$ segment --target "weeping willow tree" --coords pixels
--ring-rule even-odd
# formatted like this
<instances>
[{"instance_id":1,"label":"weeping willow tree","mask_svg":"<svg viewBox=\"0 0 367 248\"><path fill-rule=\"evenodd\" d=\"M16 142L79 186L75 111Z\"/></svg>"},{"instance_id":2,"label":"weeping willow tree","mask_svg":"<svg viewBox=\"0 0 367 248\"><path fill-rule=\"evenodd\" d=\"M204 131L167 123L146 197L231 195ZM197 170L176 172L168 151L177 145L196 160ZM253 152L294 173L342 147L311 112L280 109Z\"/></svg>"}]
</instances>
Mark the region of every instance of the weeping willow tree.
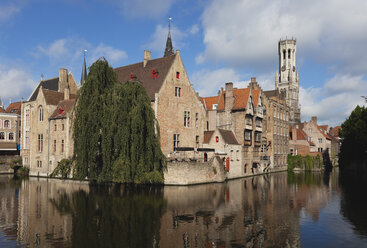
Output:
<instances>
[{"instance_id":1,"label":"weeping willow tree","mask_svg":"<svg viewBox=\"0 0 367 248\"><path fill-rule=\"evenodd\" d=\"M91 66L89 75L79 93L76 108L74 126L74 153L76 162L74 176L79 179L86 178L103 182L113 182L159 183L163 182L163 170L165 166L165 158L160 148L158 126L148 97L145 90L139 82L129 82L122 84L118 83L117 76L106 60L100 59Z\"/></svg>"}]
</instances>

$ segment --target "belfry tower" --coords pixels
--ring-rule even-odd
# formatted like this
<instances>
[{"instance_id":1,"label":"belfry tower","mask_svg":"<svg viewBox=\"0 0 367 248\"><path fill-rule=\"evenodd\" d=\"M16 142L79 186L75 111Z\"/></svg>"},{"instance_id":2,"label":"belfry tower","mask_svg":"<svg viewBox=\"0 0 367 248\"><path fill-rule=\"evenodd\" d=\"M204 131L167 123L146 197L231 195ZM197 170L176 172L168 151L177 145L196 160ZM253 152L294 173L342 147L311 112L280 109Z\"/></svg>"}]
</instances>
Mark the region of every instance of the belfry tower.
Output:
<instances>
[{"instance_id":1,"label":"belfry tower","mask_svg":"<svg viewBox=\"0 0 367 248\"><path fill-rule=\"evenodd\" d=\"M275 83L275 88L284 93L286 98L286 102L290 109L290 123L298 123L301 121L301 117L299 103L299 74L298 69L296 66L296 40L292 38L293 39L280 40L278 44L279 66L279 71L276 72Z\"/></svg>"}]
</instances>

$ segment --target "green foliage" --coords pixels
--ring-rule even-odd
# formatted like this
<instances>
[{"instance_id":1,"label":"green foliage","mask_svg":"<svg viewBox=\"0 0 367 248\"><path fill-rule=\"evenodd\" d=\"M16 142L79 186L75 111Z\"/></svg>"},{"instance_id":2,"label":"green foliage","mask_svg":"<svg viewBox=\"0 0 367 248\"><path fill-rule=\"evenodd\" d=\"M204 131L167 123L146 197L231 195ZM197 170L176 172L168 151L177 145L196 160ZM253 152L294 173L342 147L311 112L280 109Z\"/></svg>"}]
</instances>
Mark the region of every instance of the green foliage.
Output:
<instances>
[{"instance_id":1,"label":"green foliage","mask_svg":"<svg viewBox=\"0 0 367 248\"><path fill-rule=\"evenodd\" d=\"M16 171L16 175L20 177L27 177L29 174L29 168L24 166L22 166Z\"/></svg>"},{"instance_id":2,"label":"green foliage","mask_svg":"<svg viewBox=\"0 0 367 248\"><path fill-rule=\"evenodd\" d=\"M295 168L298 168L303 170L310 171L314 169L320 169L323 167L322 160L320 155L315 156L317 157L312 157L309 155L304 156L298 155L293 156L289 154L287 159L288 161L288 170L291 171Z\"/></svg>"},{"instance_id":3,"label":"green foliage","mask_svg":"<svg viewBox=\"0 0 367 248\"><path fill-rule=\"evenodd\" d=\"M74 147L76 163L75 170L75 177L80 180L85 178L102 182L119 182L154 183L163 182L163 170L166 165L165 158L160 148L159 135L159 128L150 104L150 100L143 86L138 82L129 82L122 84L118 83L116 74L106 61L100 59L91 66L89 75L79 93L76 108L74 126Z\"/></svg>"},{"instance_id":4,"label":"green foliage","mask_svg":"<svg viewBox=\"0 0 367 248\"><path fill-rule=\"evenodd\" d=\"M11 161L10 166L13 170L14 169L18 168L22 166L22 158L20 157L17 158Z\"/></svg>"},{"instance_id":5,"label":"green foliage","mask_svg":"<svg viewBox=\"0 0 367 248\"><path fill-rule=\"evenodd\" d=\"M339 134L342 139L339 160L341 169L348 169L348 164L356 163L362 165L364 161L364 166L367 167L367 108L363 107L357 106L352 112L348 118L341 126L342 127ZM357 168L362 169L367 170L367 168Z\"/></svg>"},{"instance_id":6,"label":"green foliage","mask_svg":"<svg viewBox=\"0 0 367 248\"><path fill-rule=\"evenodd\" d=\"M54 170L50 175L50 177L60 177L64 179L67 179L70 175L70 174L72 167L72 161L68 159L62 159L58 164L56 168Z\"/></svg>"}]
</instances>

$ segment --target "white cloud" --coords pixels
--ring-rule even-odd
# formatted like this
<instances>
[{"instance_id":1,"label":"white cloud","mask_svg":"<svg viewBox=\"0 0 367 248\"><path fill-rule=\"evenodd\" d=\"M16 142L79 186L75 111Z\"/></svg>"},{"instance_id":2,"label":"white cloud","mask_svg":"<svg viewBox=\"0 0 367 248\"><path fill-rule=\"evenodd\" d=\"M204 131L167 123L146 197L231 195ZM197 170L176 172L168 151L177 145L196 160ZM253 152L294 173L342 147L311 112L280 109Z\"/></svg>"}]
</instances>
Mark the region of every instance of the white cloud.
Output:
<instances>
[{"instance_id":1,"label":"white cloud","mask_svg":"<svg viewBox=\"0 0 367 248\"><path fill-rule=\"evenodd\" d=\"M66 43L71 43L71 41L67 39L60 39L55 41L47 47L42 46L40 45L37 47L38 53L34 53L37 55L42 54L47 56L51 59L58 59L67 57L71 55L71 51L70 49L71 47Z\"/></svg>"},{"instance_id":2,"label":"white cloud","mask_svg":"<svg viewBox=\"0 0 367 248\"><path fill-rule=\"evenodd\" d=\"M127 56L126 52L122 50L116 49L110 46L106 46L102 43L101 43L95 48L91 49L91 57L90 55L91 61L95 61L99 58L103 56L104 57L110 62L108 63L115 63L120 62L125 59L127 58Z\"/></svg>"},{"instance_id":3,"label":"white cloud","mask_svg":"<svg viewBox=\"0 0 367 248\"><path fill-rule=\"evenodd\" d=\"M199 32L199 30L200 30L198 25L196 24L194 24L190 29L190 31L189 31L191 35L193 35Z\"/></svg>"},{"instance_id":4,"label":"white cloud","mask_svg":"<svg viewBox=\"0 0 367 248\"><path fill-rule=\"evenodd\" d=\"M360 77L353 77L349 75L336 75L326 82L322 88L300 88L300 99L302 120L307 121L313 116L317 116L320 123L332 125L340 125L349 115L356 105L365 105L364 101L361 95L367 95L367 81Z\"/></svg>"},{"instance_id":5,"label":"white cloud","mask_svg":"<svg viewBox=\"0 0 367 248\"><path fill-rule=\"evenodd\" d=\"M228 64L236 66L251 65L267 70L277 65L277 41L281 38L295 36L297 40L298 53L316 60L333 64L328 69L353 73L364 73L367 69L367 50L365 46L367 42L367 32L363 32L367 24L367 0L353 0L349 1L341 0L301 0L297 1L281 0L247 0L239 1L213 0L202 15L202 22L204 37L205 51L197 57L197 62L212 61L224 61Z\"/></svg>"},{"instance_id":6,"label":"white cloud","mask_svg":"<svg viewBox=\"0 0 367 248\"><path fill-rule=\"evenodd\" d=\"M4 102L9 102L9 100L15 101L19 100L23 97L25 100L28 96L28 93L34 88L36 83L32 81L29 73L23 70L15 68L6 68L8 67L0 64L0 99Z\"/></svg>"},{"instance_id":7,"label":"white cloud","mask_svg":"<svg viewBox=\"0 0 367 248\"><path fill-rule=\"evenodd\" d=\"M8 20L12 17L19 12L20 12L20 8L13 6L15 5L10 5L8 6L0 6L0 22L3 22Z\"/></svg>"}]
</instances>

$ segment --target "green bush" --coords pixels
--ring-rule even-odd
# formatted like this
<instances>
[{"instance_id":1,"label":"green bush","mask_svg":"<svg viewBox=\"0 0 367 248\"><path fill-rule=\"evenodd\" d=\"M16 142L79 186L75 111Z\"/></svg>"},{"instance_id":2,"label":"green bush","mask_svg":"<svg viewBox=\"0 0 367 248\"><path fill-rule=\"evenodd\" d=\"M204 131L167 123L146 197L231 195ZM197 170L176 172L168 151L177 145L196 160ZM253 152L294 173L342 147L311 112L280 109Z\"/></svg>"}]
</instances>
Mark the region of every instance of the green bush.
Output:
<instances>
[{"instance_id":1,"label":"green bush","mask_svg":"<svg viewBox=\"0 0 367 248\"><path fill-rule=\"evenodd\" d=\"M62 159L58 164L56 168L54 170L50 175L50 177L60 177L64 179L68 178L70 175L70 174L72 167L72 161L68 159Z\"/></svg>"},{"instance_id":2,"label":"green bush","mask_svg":"<svg viewBox=\"0 0 367 248\"><path fill-rule=\"evenodd\" d=\"M314 169L321 169L323 165L322 162L320 155L315 156L317 157L312 157L309 155L304 156L298 155L293 156L289 154L288 157L288 169L289 171L293 171L294 168L298 168L306 171L310 171Z\"/></svg>"},{"instance_id":3,"label":"green bush","mask_svg":"<svg viewBox=\"0 0 367 248\"><path fill-rule=\"evenodd\" d=\"M24 166L22 166L17 170L16 175L20 177L27 177L29 174L29 168Z\"/></svg>"},{"instance_id":4,"label":"green bush","mask_svg":"<svg viewBox=\"0 0 367 248\"><path fill-rule=\"evenodd\" d=\"M17 158L11 161L10 166L12 169L15 169L22 166L22 158L20 157Z\"/></svg>"}]
</instances>

